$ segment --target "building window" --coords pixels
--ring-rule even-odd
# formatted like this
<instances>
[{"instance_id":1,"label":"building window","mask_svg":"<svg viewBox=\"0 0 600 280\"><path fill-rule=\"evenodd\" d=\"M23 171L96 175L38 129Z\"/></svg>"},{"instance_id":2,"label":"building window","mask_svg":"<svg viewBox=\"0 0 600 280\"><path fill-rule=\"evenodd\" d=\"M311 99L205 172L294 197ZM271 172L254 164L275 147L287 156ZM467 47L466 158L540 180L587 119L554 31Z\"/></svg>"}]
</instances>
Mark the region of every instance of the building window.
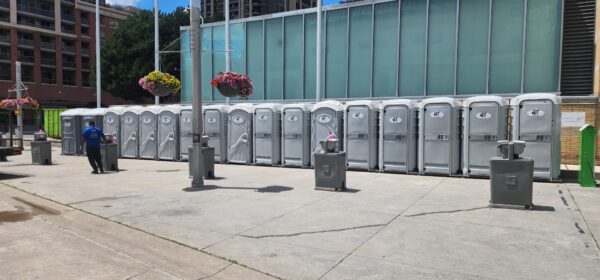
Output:
<instances>
[{"instance_id":1,"label":"building window","mask_svg":"<svg viewBox=\"0 0 600 280\"><path fill-rule=\"evenodd\" d=\"M76 65L75 56L71 55L63 55L62 58L62 65L63 67L72 68L76 68Z\"/></svg>"},{"instance_id":2,"label":"building window","mask_svg":"<svg viewBox=\"0 0 600 280\"><path fill-rule=\"evenodd\" d=\"M85 87L91 87L90 82L90 72L84 72L86 71L82 72L82 86Z\"/></svg>"},{"instance_id":3,"label":"building window","mask_svg":"<svg viewBox=\"0 0 600 280\"><path fill-rule=\"evenodd\" d=\"M33 66L26 65L22 65L21 68L21 78L23 82L34 82L33 75Z\"/></svg>"},{"instance_id":4,"label":"building window","mask_svg":"<svg viewBox=\"0 0 600 280\"><path fill-rule=\"evenodd\" d=\"M41 64L46 65L52 66L56 66L56 60L55 53L42 51L40 52L41 56Z\"/></svg>"},{"instance_id":5,"label":"building window","mask_svg":"<svg viewBox=\"0 0 600 280\"><path fill-rule=\"evenodd\" d=\"M11 60L10 47L6 46L0 46L0 60L5 60L9 61Z\"/></svg>"},{"instance_id":6,"label":"building window","mask_svg":"<svg viewBox=\"0 0 600 280\"><path fill-rule=\"evenodd\" d=\"M11 65L8 63L0 63L0 80L3 80L7 81L11 80Z\"/></svg>"},{"instance_id":7,"label":"building window","mask_svg":"<svg viewBox=\"0 0 600 280\"><path fill-rule=\"evenodd\" d=\"M90 69L90 58L88 57L82 57L81 60L81 65L82 71L89 71Z\"/></svg>"},{"instance_id":8,"label":"building window","mask_svg":"<svg viewBox=\"0 0 600 280\"><path fill-rule=\"evenodd\" d=\"M51 84L56 84L56 70L53 68L48 68L42 67L41 70L42 79L42 83Z\"/></svg>"},{"instance_id":9,"label":"building window","mask_svg":"<svg viewBox=\"0 0 600 280\"><path fill-rule=\"evenodd\" d=\"M76 84L76 80L75 71L71 70L64 70L62 71L63 75L63 83L64 85L75 86Z\"/></svg>"},{"instance_id":10,"label":"building window","mask_svg":"<svg viewBox=\"0 0 600 280\"><path fill-rule=\"evenodd\" d=\"M44 36L40 36L40 45L41 49L50 50L55 51L55 39L51 37Z\"/></svg>"},{"instance_id":11,"label":"building window","mask_svg":"<svg viewBox=\"0 0 600 280\"><path fill-rule=\"evenodd\" d=\"M109 25L111 29L117 29L119 25L119 21L117 19L111 18L109 20Z\"/></svg>"},{"instance_id":12,"label":"building window","mask_svg":"<svg viewBox=\"0 0 600 280\"><path fill-rule=\"evenodd\" d=\"M35 62L34 61L34 54L33 50L27 49L18 49L18 60L22 62L31 63Z\"/></svg>"}]
</instances>

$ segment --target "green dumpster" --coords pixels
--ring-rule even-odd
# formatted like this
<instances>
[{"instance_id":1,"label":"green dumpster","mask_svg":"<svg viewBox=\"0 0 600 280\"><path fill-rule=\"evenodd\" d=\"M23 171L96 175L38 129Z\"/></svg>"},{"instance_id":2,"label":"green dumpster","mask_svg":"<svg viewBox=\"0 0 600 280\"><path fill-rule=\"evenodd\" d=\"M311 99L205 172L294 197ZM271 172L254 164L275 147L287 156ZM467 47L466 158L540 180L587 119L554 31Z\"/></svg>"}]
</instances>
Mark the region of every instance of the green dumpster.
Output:
<instances>
[{"instance_id":1,"label":"green dumpster","mask_svg":"<svg viewBox=\"0 0 600 280\"><path fill-rule=\"evenodd\" d=\"M61 138L61 126L60 113L67 109L61 108L43 108L44 116L44 129L49 137L56 138Z\"/></svg>"},{"instance_id":2,"label":"green dumpster","mask_svg":"<svg viewBox=\"0 0 600 280\"><path fill-rule=\"evenodd\" d=\"M578 175L578 180L579 184L583 187L596 187L596 182L594 178L595 164L595 145L596 141L597 129L592 126L588 124L582 127L579 132L580 137L579 154L579 161L580 169Z\"/></svg>"}]
</instances>

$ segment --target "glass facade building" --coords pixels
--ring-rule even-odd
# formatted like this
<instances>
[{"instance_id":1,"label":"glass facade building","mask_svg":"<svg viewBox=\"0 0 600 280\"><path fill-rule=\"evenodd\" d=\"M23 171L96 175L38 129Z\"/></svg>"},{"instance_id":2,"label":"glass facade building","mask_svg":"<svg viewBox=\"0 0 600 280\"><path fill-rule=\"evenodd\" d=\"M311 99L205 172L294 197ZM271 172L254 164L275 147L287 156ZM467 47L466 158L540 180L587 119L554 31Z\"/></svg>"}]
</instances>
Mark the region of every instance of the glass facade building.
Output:
<instances>
[{"instance_id":1,"label":"glass facade building","mask_svg":"<svg viewBox=\"0 0 600 280\"><path fill-rule=\"evenodd\" d=\"M538 92L560 92L561 47L563 8L563 0L380 0L369 2L357 2L325 7L322 15L321 95L322 99L378 99L402 97L421 98L428 96L467 96L491 94L510 95ZM314 101L316 93L316 10L315 8L232 21L230 28L231 71L247 73L254 82L254 93L249 99L255 101ZM203 100L219 102L225 99L209 83L218 72L225 70L225 45L224 22L204 24L201 29L202 47L201 52ZM191 65L189 28L182 27L182 102L191 102Z\"/></svg>"}]
</instances>

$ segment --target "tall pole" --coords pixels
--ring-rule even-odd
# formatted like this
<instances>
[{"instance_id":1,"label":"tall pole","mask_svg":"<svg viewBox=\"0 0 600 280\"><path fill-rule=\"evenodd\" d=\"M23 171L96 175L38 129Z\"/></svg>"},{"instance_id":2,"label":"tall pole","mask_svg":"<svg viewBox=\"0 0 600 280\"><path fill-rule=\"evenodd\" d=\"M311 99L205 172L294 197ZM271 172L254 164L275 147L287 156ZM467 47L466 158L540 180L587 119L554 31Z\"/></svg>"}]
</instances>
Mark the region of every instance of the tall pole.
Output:
<instances>
[{"instance_id":1,"label":"tall pole","mask_svg":"<svg viewBox=\"0 0 600 280\"><path fill-rule=\"evenodd\" d=\"M201 59L200 55L201 49L201 38L199 30L200 24L200 0L190 0L190 20L191 26L190 30L191 44L192 76L192 100L193 130L192 134L193 142L193 159L191 169L192 177L191 188L204 187L203 176L202 136L203 127L202 112L201 73Z\"/></svg>"},{"instance_id":2,"label":"tall pole","mask_svg":"<svg viewBox=\"0 0 600 280\"><path fill-rule=\"evenodd\" d=\"M321 49L322 51L321 42L321 38L322 26L321 22L322 10L322 0L317 0L317 13L316 42L316 102L320 102L321 98Z\"/></svg>"},{"instance_id":3,"label":"tall pole","mask_svg":"<svg viewBox=\"0 0 600 280\"><path fill-rule=\"evenodd\" d=\"M18 103L17 104L17 109L19 113L18 115L17 113L17 124L16 139L20 139L20 143L23 143L23 111L22 107L23 106ZM22 85L21 66L21 62L17 60L16 65L16 98L21 100L22 96ZM11 134L12 136L12 131Z\"/></svg>"},{"instance_id":4,"label":"tall pole","mask_svg":"<svg viewBox=\"0 0 600 280\"><path fill-rule=\"evenodd\" d=\"M229 19L230 21L229 4L229 0L225 0L225 48L226 62L226 66L225 71L227 72L231 71L231 66L230 47L230 24ZM230 98L226 96L226 104L229 105L230 103Z\"/></svg>"},{"instance_id":5,"label":"tall pole","mask_svg":"<svg viewBox=\"0 0 600 280\"><path fill-rule=\"evenodd\" d=\"M160 69L160 62L159 41L159 11L158 0L154 0L154 32L155 38L154 43L155 51L155 55L154 59L155 65L154 69L157 71L161 70ZM160 97L156 96L155 97L155 105L159 105L160 101Z\"/></svg>"},{"instance_id":6,"label":"tall pole","mask_svg":"<svg viewBox=\"0 0 600 280\"><path fill-rule=\"evenodd\" d=\"M96 96L97 108L101 108L101 56L100 58L101 53L100 46L101 46L100 41L100 15L99 0L96 0L95 14L96 18L95 34L96 52Z\"/></svg>"}]
</instances>

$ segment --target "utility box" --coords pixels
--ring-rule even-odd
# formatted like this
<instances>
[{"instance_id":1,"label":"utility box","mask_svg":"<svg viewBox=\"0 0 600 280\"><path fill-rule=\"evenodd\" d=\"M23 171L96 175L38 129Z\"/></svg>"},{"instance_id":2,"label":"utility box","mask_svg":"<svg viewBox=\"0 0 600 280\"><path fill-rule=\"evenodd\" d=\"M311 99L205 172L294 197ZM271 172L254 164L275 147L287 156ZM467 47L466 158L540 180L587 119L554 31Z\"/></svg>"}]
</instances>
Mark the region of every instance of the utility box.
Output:
<instances>
[{"instance_id":1,"label":"utility box","mask_svg":"<svg viewBox=\"0 0 600 280\"><path fill-rule=\"evenodd\" d=\"M281 165L281 110L282 106L280 104L268 103L254 105L254 148L253 152L255 164L268 165Z\"/></svg>"},{"instance_id":2,"label":"utility box","mask_svg":"<svg viewBox=\"0 0 600 280\"><path fill-rule=\"evenodd\" d=\"M118 153L120 157L120 141L121 121L121 117L126 107L120 106L116 106L114 107L109 107L106 111L104 116L103 131L106 137L112 137L117 145Z\"/></svg>"},{"instance_id":3,"label":"utility box","mask_svg":"<svg viewBox=\"0 0 600 280\"><path fill-rule=\"evenodd\" d=\"M180 133L179 141L180 151L180 160L188 160L189 155L188 154L188 147L191 147L193 144L193 121L192 106L183 106L181 109L179 124L180 125L179 129Z\"/></svg>"},{"instance_id":4,"label":"utility box","mask_svg":"<svg viewBox=\"0 0 600 280\"><path fill-rule=\"evenodd\" d=\"M121 127L121 131L119 141L120 141L121 157L126 158L132 158L136 159L139 158L139 121L139 117L144 107L138 106L131 106L133 107L128 107L123 111Z\"/></svg>"},{"instance_id":5,"label":"utility box","mask_svg":"<svg viewBox=\"0 0 600 280\"><path fill-rule=\"evenodd\" d=\"M203 171L203 177L207 179L215 179L214 167L215 151L214 147L202 146L203 166L202 165ZM189 171L189 177L191 178L193 177L192 172L194 165L199 159L199 157L195 156L193 152L193 147L188 147L188 153L190 157L188 161Z\"/></svg>"},{"instance_id":6,"label":"utility box","mask_svg":"<svg viewBox=\"0 0 600 280\"><path fill-rule=\"evenodd\" d=\"M253 105L251 104L242 103L231 106L228 112L228 130L227 134L228 140L228 162L232 163L251 164L253 160Z\"/></svg>"},{"instance_id":7,"label":"utility box","mask_svg":"<svg viewBox=\"0 0 600 280\"><path fill-rule=\"evenodd\" d=\"M80 146L82 135L81 125L82 121L82 116L87 109L72 109L63 112L60 114L61 122L61 128L62 134L61 147L63 155L76 155L80 154Z\"/></svg>"},{"instance_id":8,"label":"utility box","mask_svg":"<svg viewBox=\"0 0 600 280\"><path fill-rule=\"evenodd\" d=\"M284 166L306 167L310 166L311 158L311 108L312 106L308 104L287 104L282 106L282 161Z\"/></svg>"},{"instance_id":9,"label":"utility box","mask_svg":"<svg viewBox=\"0 0 600 280\"><path fill-rule=\"evenodd\" d=\"M223 163L227 162L227 134L228 120L227 116L230 106L220 104L218 105L210 105L203 108L204 134L209 137L208 146L215 148L215 161Z\"/></svg>"},{"instance_id":10,"label":"utility box","mask_svg":"<svg viewBox=\"0 0 600 280\"><path fill-rule=\"evenodd\" d=\"M333 134L339 140L337 143L338 147L336 148L340 151L344 151L343 141L342 141L344 133L343 134L344 123L343 119L344 107L342 103L332 100L328 100L317 103L311 108L311 144L312 154L321 153L323 151L319 141L326 140L329 134Z\"/></svg>"},{"instance_id":11,"label":"utility box","mask_svg":"<svg viewBox=\"0 0 600 280\"><path fill-rule=\"evenodd\" d=\"M140 137L139 142L139 157L142 159L158 159L158 117L161 111L161 106L149 106L144 108L141 112L139 122L139 133Z\"/></svg>"},{"instance_id":12,"label":"utility box","mask_svg":"<svg viewBox=\"0 0 600 280\"><path fill-rule=\"evenodd\" d=\"M166 160L175 161L180 159L180 138L179 126L181 106L177 105L170 105L161 107L158 119L158 137L157 158L160 160Z\"/></svg>"},{"instance_id":13,"label":"utility box","mask_svg":"<svg viewBox=\"0 0 600 280\"><path fill-rule=\"evenodd\" d=\"M51 165L52 161L51 142L47 140L47 136L45 132L42 131L34 133L34 140L31 144L31 148L32 162L33 164L42 165Z\"/></svg>"},{"instance_id":14,"label":"utility box","mask_svg":"<svg viewBox=\"0 0 600 280\"><path fill-rule=\"evenodd\" d=\"M378 147L379 143L378 138L378 129L379 121L380 103L375 101L365 100L350 101L345 104L344 117L344 142L346 146L347 165L348 169L366 170L371 171L377 169L378 163Z\"/></svg>"},{"instance_id":15,"label":"utility box","mask_svg":"<svg viewBox=\"0 0 600 280\"><path fill-rule=\"evenodd\" d=\"M461 106L461 102L452 98L440 97L426 99L421 102L419 110L419 173L424 174L455 175L459 173L461 169L460 163L461 135L461 117L460 112Z\"/></svg>"},{"instance_id":16,"label":"utility box","mask_svg":"<svg viewBox=\"0 0 600 280\"><path fill-rule=\"evenodd\" d=\"M381 106L380 117L379 158L379 167L382 172L414 173L418 172L418 167L417 163L418 155L417 151L418 135L418 107L416 101L405 99L383 101Z\"/></svg>"},{"instance_id":17,"label":"utility box","mask_svg":"<svg viewBox=\"0 0 600 280\"><path fill-rule=\"evenodd\" d=\"M489 177L489 160L493 157L497 155L497 141L508 140L508 100L504 98L496 96L478 96L467 99L463 101L463 119L464 123L463 134L463 174L468 177Z\"/></svg>"},{"instance_id":18,"label":"utility box","mask_svg":"<svg viewBox=\"0 0 600 280\"><path fill-rule=\"evenodd\" d=\"M512 139L527 142L527 149L522 156L531 158L535 161L534 172L534 178L544 180L558 180L560 173L560 161L561 155L560 134L561 112L560 106L561 102L561 98L553 94L524 94L518 96L511 100L512 134Z\"/></svg>"},{"instance_id":19,"label":"utility box","mask_svg":"<svg viewBox=\"0 0 600 280\"><path fill-rule=\"evenodd\" d=\"M338 145L337 141L332 141L324 140L320 142L322 152L314 153L315 184L315 189L319 190L342 191L346 190L346 153L338 151Z\"/></svg>"},{"instance_id":20,"label":"utility box","mask_svg":"<svg viewBox=\"0 0 600 280\"><path fill-rule=\"evenodd\" d=\"M490 178L491 194L490 207L523 207L527 209L533 207L532 198L533 179L534 167L534 161L529 158L520 158L519 155L523 153L525 148L526 143L522 141L498 141L498 154L502 157L495 157L490 160Z\"/></svg>"},{"instance_id":21,"label":"utility box","mask_svg":"<svg viewBox=\"0 0 600 280\"><path fill-rule=\"evenodd\" d=\"M596 187L596 182L594 177L595 171L595 149L596 141L597 129L592 126L588 124L582 127L579 131L580 140L579 147L579 161L580 169L578 173L578 180L579 184L583 187Z\"/></svg>"},{"instance_id":22,"label":"utility box","mask_svg":"<svg viewBox=\"0 0 600 280\"><path fill-rule=\"evenodd\" d=\"M108 171L113 171L118 172L119 170L118 161L119 157L118 155L119 151L117 143L107 143L101 145L101 149L102 161L104 169Z\"/></svg>"}]
</instances>

